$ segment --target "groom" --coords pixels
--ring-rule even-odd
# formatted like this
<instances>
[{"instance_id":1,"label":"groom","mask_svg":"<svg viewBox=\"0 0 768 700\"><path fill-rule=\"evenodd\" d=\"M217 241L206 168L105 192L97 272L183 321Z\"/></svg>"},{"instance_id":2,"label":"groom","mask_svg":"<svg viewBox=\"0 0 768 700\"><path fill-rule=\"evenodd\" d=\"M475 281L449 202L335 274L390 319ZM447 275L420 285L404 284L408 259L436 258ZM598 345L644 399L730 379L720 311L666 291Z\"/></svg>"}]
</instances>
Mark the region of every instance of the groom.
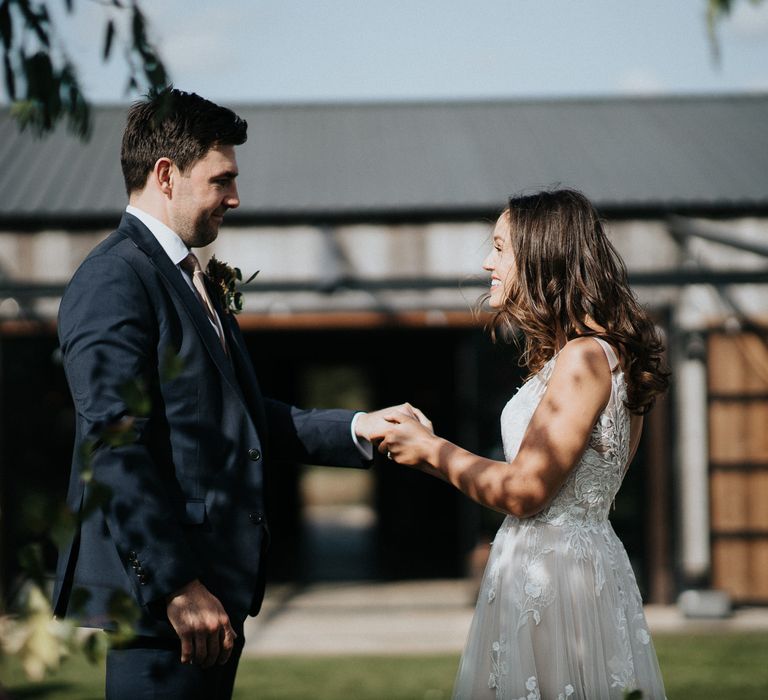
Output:
<instances>
[{"instance_id":1,"label":"groom","mask_svg":"<svg viewBox=\"0 0 768 700\"><path fill-rule=\"evenodd\" d=\"M234 113L193 94L171 89L130 107L120 156L129 202L118 229L89 254L67 287L60 306L59 331L65 369L76 408L76 441L67 504L79 517L75 534L60 553L53 598L56 615L75 615L84 625L114 630L114 610L122 596L134 600L139 612L133 641L108 653L106 691L108 700L151 698L230 698L243 641L243 620L259 611L264 591L264 561L269 539L264 500L264 471L274 459L358 468L368 466L373 452L367 437L382 430L382 412L366 414L342 410L304 410L262 397L239 327L209 279L201 271L193 250L215 241L225 213L239 205L235 146L245 143L247 124Z\"/></svg>"}]
</instances>

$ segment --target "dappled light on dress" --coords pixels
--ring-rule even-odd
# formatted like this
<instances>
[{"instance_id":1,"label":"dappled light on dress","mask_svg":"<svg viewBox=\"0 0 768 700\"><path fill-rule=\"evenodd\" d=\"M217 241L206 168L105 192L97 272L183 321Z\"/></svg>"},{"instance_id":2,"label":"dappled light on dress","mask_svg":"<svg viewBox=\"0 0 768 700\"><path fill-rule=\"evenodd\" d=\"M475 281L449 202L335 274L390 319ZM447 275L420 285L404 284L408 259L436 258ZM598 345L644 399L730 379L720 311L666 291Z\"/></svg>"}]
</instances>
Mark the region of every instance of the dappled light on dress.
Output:
<instances>
[{"instance_id":1,"label":"dappled light on dress","mask_svg":"<svg viewBox=\"0 0 768 700\"><path fill-rule=\"evenodd\" d=\"M481 587L477 607L457 677L454 697L466 700L485 698L500 700L621 700L627 691L642 690L644 700L662 700L665 696L660 671L642 608L641 597L626 553L607 519L631 456L630 433L631 417L624 403L626 396L625 378L611 349L602 343L612 369L611 395L594 428L587 449L547 508L528 519L507 515L496 536ZM544 394L558 357L554 357L518 391L503 410L501 422L506 461L511 462L516 456L529 423Z\"/></svg>"}]
</instances>

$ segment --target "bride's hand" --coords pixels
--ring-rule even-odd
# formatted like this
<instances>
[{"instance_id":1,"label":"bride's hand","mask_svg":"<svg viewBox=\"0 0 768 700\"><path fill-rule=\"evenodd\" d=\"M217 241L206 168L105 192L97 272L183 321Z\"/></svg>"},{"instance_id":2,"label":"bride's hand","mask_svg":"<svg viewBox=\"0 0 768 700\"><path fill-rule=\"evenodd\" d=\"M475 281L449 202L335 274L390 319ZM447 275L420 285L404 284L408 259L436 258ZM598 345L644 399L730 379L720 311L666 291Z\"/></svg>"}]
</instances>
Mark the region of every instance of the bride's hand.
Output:
<instances>
[{"instance_id":1,"label":"bride's hand","mask_svg":"<svg viewBox=\"0 0 768 700\"><path fill-rule=\"evenodd\" d=\"M427 461L435 439L431 421L418 409L414 409L417 419L400 412L394 412L384 417L392 425L381 435L381 442L378 447L379 452L386 455L390 459L400 464L408 466L420 466Z\"/></svg>"}]
</instances>

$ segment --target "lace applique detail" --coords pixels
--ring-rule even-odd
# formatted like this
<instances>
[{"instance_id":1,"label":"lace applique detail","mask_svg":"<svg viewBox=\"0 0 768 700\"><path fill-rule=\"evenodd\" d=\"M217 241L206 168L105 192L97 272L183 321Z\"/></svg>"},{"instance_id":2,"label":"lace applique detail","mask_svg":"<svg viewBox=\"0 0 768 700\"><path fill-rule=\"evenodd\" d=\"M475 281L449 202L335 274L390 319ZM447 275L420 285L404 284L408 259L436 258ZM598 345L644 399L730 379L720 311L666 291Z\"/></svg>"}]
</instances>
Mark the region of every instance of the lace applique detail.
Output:
<instances>
[{"instance_id":1,"label":"lace applique detail","mask_svg":"<svg viewBox=\"0 0 768 700\"><path fill-rule=\"evenodd\" d=\"M488 603L492 603L496 597L496 592L499 575L500 560L496 558L491 566L489 573L489 583L487 597Z\"/></svg>"},{"instance_id":2,"label":"lace applique detail","mask_svg":"<svg viewBox=\"0 0 768 700\"><path fill-rule=\"evenodd\" d=\"M630 430L629 412L625 405L626 389L624 377L620 371L612 374L612 391L608 404L596 423L587 448L579 463L573 470L559 492L546 509L533 518L559 526L570 524L582 527L591 524L599 524L607 520L611 505L620 487L629 458ZM555 363L550 360L540 373L531 378L508 404L502 416L502 431L505 443L511 443L516 446L507 457L509 461L513 459L528 423L543 394ZM519 402L526 403L530 411L520 410Z\"/></svg>"},{"instance_id":3,"label":"lace applique detail","mask_svg":"<svg viewBox=\"0 0 768 700\"><path fill-rule=\"evenodd\" d=\"M503 700L503 686L501 682L501 678L508 673L508 669L506 659L507 645L505 637L502 636L498 641L493 642L491 652L491 670L488 682L488 687L495 690L497 700Z\"/></svg>"},{"instance_id":4,"label":"lace applique detail","mask_svg":"<svg viewBox=\"0 0 768 700\"><path fill-rule=\"evenodd\" d=\"M536 676L532 676L527 679L525 686L528 693L525 695L515 699L516 700L541 700L542 698L537 677ZM566 700L574 695L575 691L574 687L570 684L566 684L562 692L558 693L556 700Z\"/></svg>"},{"instance_id":5,"label":"lace applique detail","mask_svg":"<svg viewBox=\"0 0 768 700\"><path fill-rule=\"evenodd\" d=\"M545 557L553 551L550 547L543 547L540 542L539 533L535 532L528 561L523 565L522 587L523 595L517 599L522 600L521 613L518 623L518 629L526 624L531 617L537 626L541 621L541 611L552 603L555 599L555 592L545 560Z\"/></svg>"}]
</instances>

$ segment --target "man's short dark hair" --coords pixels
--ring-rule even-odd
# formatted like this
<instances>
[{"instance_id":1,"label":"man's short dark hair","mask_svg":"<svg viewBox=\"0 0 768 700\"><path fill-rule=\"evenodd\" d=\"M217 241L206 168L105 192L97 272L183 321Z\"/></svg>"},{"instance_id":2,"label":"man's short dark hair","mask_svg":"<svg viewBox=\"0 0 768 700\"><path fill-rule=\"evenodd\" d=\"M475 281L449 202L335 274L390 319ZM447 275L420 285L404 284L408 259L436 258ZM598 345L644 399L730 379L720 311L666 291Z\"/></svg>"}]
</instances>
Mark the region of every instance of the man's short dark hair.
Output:
<instances>
[{"instance_id":1,"label":"man's short dark hair","mask_svg":"<svg viewBox=\"0 0 768 700\"><path fill-rule=\"evenodd\" d=\"M247 137L247 122L239 117L231 110L220 106L193 93L188 93L169 87L133 104L129 110L121 147L121 165L128 194L144 188L148 175L159 158L167 157L183 172L205 156L212 146L227 145L239 145L245 142Z\"/></svg>"}]
</instances>

